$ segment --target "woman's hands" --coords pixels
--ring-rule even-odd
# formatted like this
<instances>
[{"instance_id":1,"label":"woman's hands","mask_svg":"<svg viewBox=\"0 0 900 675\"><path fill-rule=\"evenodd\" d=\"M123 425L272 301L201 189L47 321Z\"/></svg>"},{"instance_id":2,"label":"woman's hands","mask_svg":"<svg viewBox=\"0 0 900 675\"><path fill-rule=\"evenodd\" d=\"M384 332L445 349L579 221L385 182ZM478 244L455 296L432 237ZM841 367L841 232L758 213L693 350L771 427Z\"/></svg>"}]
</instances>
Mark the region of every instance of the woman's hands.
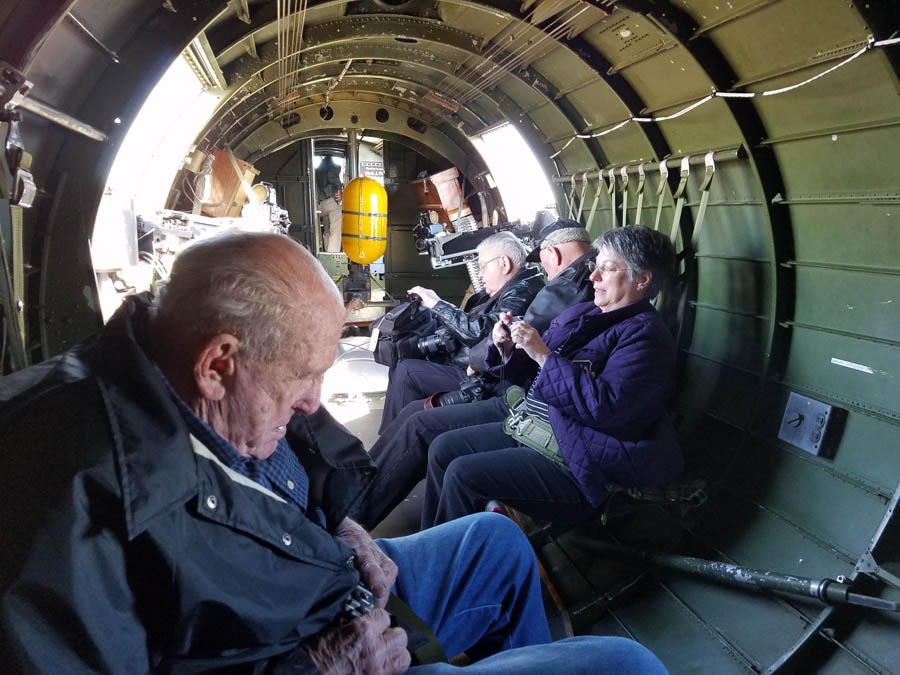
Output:
<instances>
[{"instance_id":1,"label":"woman's hands","mask_svg":"<svg viewBox=\"0 0 900 675\"><path fill-rule=\"evenodd\" d=\"M537 362L542 367L550 351L545 344L537 330L525 321L515 321L510 312L502 313L492 332L492 341L503 356L505 362L514 348L524 350L528 356Z\"/></svg>"}]
</instances>

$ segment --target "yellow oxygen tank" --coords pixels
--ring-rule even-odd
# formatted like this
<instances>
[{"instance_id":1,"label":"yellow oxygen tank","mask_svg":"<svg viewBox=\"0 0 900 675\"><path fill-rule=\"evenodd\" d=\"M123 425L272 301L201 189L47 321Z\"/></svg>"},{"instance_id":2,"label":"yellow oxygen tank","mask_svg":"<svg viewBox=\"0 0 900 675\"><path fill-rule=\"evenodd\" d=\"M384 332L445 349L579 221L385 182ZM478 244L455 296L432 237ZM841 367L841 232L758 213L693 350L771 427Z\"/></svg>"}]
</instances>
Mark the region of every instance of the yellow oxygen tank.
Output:
<instances>
[{"instance_id":1,"label":"yellow oxygen tank","mask_svg":"<svg viewBox=\"0 0 900 675\"><path fill-rule=\"evenodd\" d=\"M362 177L354 179L344 188L342 204L342 249L350 261L365 265L373 262L382 256L386 250L387 234L387 195L383 186L371 178Z\"/></svg>"}]
</instances>

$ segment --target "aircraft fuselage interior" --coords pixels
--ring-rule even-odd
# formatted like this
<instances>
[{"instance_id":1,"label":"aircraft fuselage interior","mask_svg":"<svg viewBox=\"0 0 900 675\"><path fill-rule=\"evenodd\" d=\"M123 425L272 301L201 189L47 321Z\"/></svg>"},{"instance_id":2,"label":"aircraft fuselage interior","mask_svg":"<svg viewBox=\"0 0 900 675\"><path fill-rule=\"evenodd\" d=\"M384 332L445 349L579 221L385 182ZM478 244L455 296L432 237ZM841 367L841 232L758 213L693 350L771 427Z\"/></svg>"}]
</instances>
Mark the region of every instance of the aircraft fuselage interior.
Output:
<instances>
[{"instance_id":1,"label":"aircraft fuselage interior","mask_svg":"<svg viewBox=\"0 0 900 675\"><path fill-rule=\"evenodd\" d=\"M282 232L315 253L342 293L348 318L337 364L325 382L325 405L369 446L377 436L387 371L372 361L369 324L404 300L413 285L429 288L457 306L481 286L475 246L491 232L513 231L530 247L540 222L564 217L579 221L593 238L610 229L640 224L669 235L678 254L678 287L659 298L677 346L677 388L670 405L694 493L650 499L620 495L629 508L575 528L523 521L546 575L545 602L555 633L629 636L651 649L672 673L900 673L900 102L900 2L880 0L1 0L0 11L0 249L0 370L6 376L59 355L100 329L125 296L165 278L174 255L193 240L229 227ZM342 242L329 240L321 162L334 164L344 191ZM415 491L380 534L398 533L418 518Z\"/></svg>"}]
</instances>

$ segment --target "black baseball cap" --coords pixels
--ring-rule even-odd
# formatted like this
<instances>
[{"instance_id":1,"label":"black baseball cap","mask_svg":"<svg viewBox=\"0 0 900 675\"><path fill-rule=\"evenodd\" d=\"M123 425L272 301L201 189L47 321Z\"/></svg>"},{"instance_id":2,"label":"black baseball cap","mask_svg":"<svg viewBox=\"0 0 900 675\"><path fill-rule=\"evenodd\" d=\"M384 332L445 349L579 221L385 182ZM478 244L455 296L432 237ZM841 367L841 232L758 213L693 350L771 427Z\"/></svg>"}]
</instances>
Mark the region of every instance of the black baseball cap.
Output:
<instances>
[{"instance_id":1,"label":"black baseball cap","mask_svg":"<svg viewBox=\"0 0 900 675\"><path fill-rule=\"evenodd\" d=\"M540 250L549 246L575 241L590 243L590 238L586 229L577 221L563 218L554 221L541 227L534 239L534 248L526 258L526 262L539 262Z\"/></svg>"}]
</instances>

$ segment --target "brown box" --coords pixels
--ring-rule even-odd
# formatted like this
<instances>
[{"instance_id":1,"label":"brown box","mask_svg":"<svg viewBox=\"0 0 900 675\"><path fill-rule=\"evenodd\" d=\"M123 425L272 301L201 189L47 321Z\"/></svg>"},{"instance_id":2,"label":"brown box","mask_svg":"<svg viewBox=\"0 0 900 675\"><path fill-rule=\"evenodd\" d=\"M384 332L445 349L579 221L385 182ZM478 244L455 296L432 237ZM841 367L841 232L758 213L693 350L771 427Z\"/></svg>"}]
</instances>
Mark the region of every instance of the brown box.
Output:
<instances>
[{"instance_id":1,"label":"brown box","mask_svg":"<svg viewBox=\"0 0 900 675\"><path fill-rule=\"evenodd\" d=\"M456 168L451 168L424 178L410 181L416 193L418 203L421 211L433 212L437 214L437 221L432 216L432 222L440 222L445 225L453 225L455 221L460 204L461 188L458 178L458 172ZM468 216L471 212L464 200L462 206L462 216Z\"/></svg>"},{"instance_id":2,"label":"brown box","mask_svg":"<svg viewBox=\"0 0 900 675\"><path fill-rule=\"evenodd\" d=\"M210 201L203 204L201 214L210 217L236 217L240 216L243 205L249 201L242 188L240 180L232 165L227 153L219 149L214 149L214 159L212 165L212 184ZM235 160L242 171L247 183L251 184L259 172L251 164L239 159Z\"/></svg>"}]
</instances>

